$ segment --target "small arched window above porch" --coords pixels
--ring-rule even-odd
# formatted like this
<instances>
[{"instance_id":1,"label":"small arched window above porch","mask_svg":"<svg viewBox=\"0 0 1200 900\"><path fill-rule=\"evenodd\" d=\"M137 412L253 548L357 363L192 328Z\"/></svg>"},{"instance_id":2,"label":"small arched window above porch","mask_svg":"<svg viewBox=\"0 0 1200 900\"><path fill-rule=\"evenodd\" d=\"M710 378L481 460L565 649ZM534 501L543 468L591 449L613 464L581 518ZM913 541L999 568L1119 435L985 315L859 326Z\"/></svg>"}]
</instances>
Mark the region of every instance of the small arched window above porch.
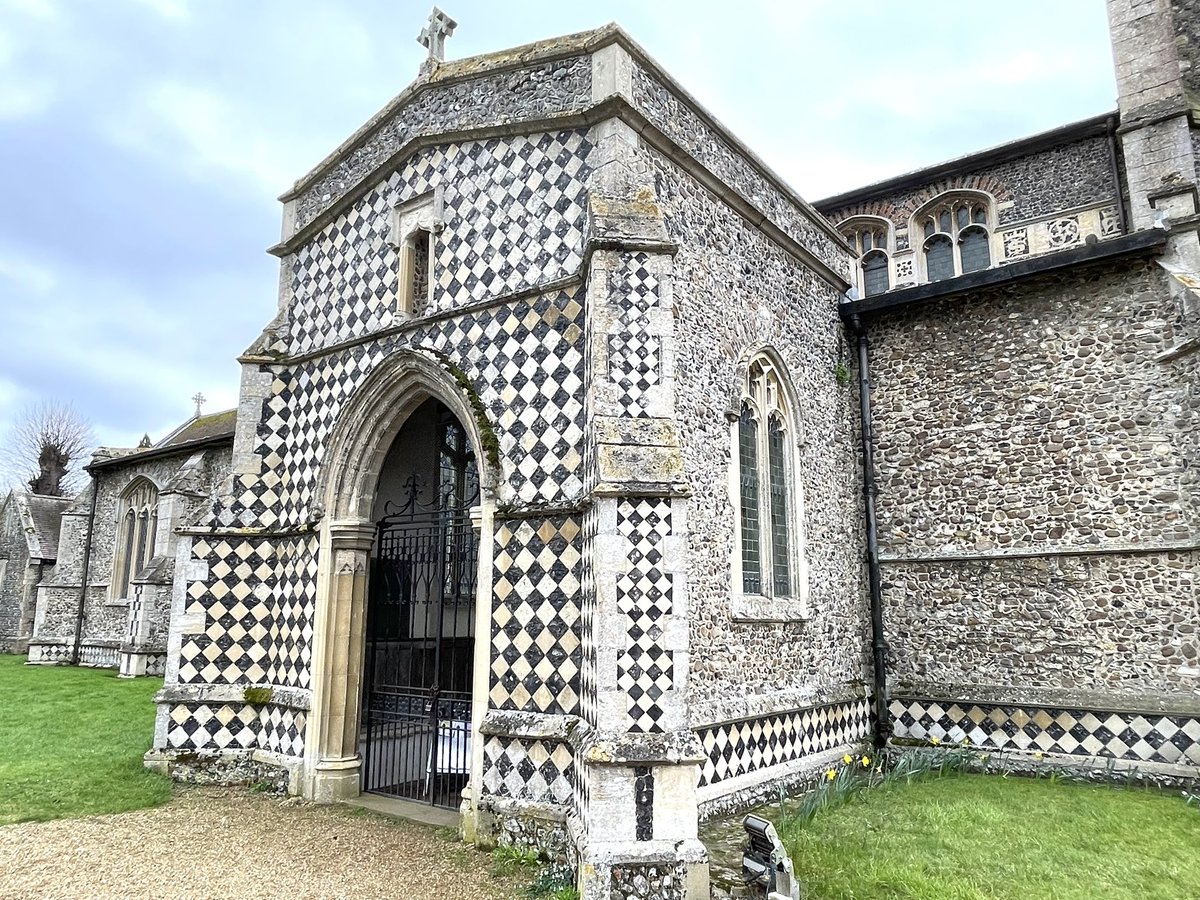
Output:
<instances>
[{"instance_id":1,"label":"small arched window above porch","mask_svg":"<svg viewBox=\"0 0 1200 900\"><path fill-rule=\"evenodd\" d=\"M891 286L890 262L891 246L891 225L887 220L873 217L859 217L842 223L838 228L859 257L859 288L864 297L886 292Z\"/></svg>"},{"instance_id":2,"label":"small arched window above porch","mask_svg":"<svg viewBox=\"0 0 1200 900\"><path fill-rule=\"evenodd\" d=\"M139 570L149 563L153 556L158 522L158 488L145 477L138 477L122 492L118 508L118 524L110 596L114 599L127 599L133 596L133 581Z\"/></svg>"},{"instance_id":3,"label":"small arched window above porch","mask_svg":"<svg viewBox=\"0 0 1200 900\"><path fill-rule=\"evenodd\" d=\"M441 188L409 201L393 209L389 241L398 254L396 313L403 318L414 318L428 314L434 309L433 280L436 237L442 226L442 205Z\"/></svg>"},{"instance_id":4,"label":"small arched window above porch","mask_svg":"<svg viewBox=\"0 0 1200 900\"><path fill-rule=\"evenodd\" d=\"M925 278L929 283L989 268L991 264L991 231L993 223L993 204L986 195L978 194L961 195L942 195L916 214L913 219L911 232L921 235Z\"/></svg>"}]
</instances>

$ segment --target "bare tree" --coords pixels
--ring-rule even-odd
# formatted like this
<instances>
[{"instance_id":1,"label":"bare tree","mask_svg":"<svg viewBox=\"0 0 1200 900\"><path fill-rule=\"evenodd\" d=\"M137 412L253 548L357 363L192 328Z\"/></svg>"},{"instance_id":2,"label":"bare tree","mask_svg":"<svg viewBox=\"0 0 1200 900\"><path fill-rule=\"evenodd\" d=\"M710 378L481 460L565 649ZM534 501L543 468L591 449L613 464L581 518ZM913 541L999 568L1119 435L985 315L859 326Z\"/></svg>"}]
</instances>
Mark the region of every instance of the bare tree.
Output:
<instances>
[{"instance_id":1,"label":"bare tree","mask_svg":"<svg viewBox=\"0 0 1200 900\"><path fill-rule=\"evenodd\" d=\"M82 467L85 457L95 444L91 423L70 404L57 401L43 401L26 407L14 423L0 448L0 457L11 478L23 480L34 493L56 496L67 496L81 488L84 479Z\"/></svg>"}]
</instances>

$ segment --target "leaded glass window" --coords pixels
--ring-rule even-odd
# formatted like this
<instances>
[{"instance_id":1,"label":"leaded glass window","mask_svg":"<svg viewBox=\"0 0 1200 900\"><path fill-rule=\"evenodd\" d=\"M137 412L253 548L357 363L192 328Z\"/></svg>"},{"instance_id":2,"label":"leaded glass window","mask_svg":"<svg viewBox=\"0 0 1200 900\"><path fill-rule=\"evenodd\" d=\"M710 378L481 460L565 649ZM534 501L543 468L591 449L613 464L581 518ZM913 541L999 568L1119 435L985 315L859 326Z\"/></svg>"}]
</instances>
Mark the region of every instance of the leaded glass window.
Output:
<instances>
[{"instance_id":1,"label":"leaded glass window","mask_svg":"<svg viewBox=\"0 0 1200 900\"><path fill-rule=\"evenodd\" d=\"M746 593L760 593L762 586L759 517L759 487L757 423L749 406L745 403L742 408L738 429L739 451L740 512L743 589Z\"/></svg>"},{"instance_id":2,"label":"leaded glass window","mask_svg":"<svg viewBox=\"0 0 1200 900\"><path fill-rule=\"evenodd\" d=\"M785 448L783 424L777 415L772 415L768 431L768 471L770 482L770 506L771 518L773 590L776 595L786 595L790 593L790 566L788 558L788 488L786 466L784 458Z\"/></svg>"},{"instance_id":3,"label":"leaded glass window","mask_svg":"<svg viewBox=\"0 0 1200 900\"><path fill-rule=\"evenodd\" d=\"M942 200L913 218L913 229L922 233L926 278L930 283L991 267L989 222L990 206L987 200L978 196L952 197Z\"/></svg>"},{"instance_id":4,"label":"leaded glass window","mask_svg":"<svg viewBox=\"0 0 1200 900\"><path fill-rule=\"evenodd\" d=\"M840 226L843 235L859 257L862 294L868 296L885 292L890 288L889 261L890 223L885 220L867 217L849 221Z\"/></svg>"},{"instance_id":5,"label":"leaded glass window","mask_svg":"<svg viewBox=\"0 0 1200 900\"><path fill-rule=\"evenodd\" d=\"M738 518L742 593L772 597L791 597L795 592L795 570L798 541L792 451L794 434L778 367L769 358L761 357L751 362L736 431L739 514Z\"/></svg>"},{"instance_id":6,"label":"leaded glass window","mask_svg":"<svg viewBox=\"0 0 1200 900\"><path fill-rule=\"evenodd\" d=\"M871 251L863 257L862 266L864 285L864 296L870 296L888 291L889 285L888 259L886 254L881 251Z\"/></svg>"},{"instance_id":7,"label":"leaded glass window","mask_svg":"<svg viewBox=\"0 0 1200 900\"><path fill-rule=\"evenodd\" d=\"M925 247L927 276L930 283L953 277L955 273L953 246L952 241L944 235L936 235L927 242Z\"/></svg>"},{"instance_id":8,"label":"leaded glass window","mask_svg":"<svg viewBox=\"0 0 1200 900\"><path fill-rule=\"evenodd\" d=\"M990 266L990 255L989 240L986 230L977 226L972 226L963 231L959 241L960 254L963 273L983 270Z\"/></svg>"},{"instance_id":9,"label":"leaded glass window","mask_svg":"<svg viewBox=\"0 0 1200 900\"><path fill-rule=\"evenodd\" d=\"M118 533L110 594L115 599L131 598L133 591L133 581L141 569L153 559L155 536L158 519L157 514L158 492L154 484L144 478L137 478L126 490L121 497Z\"/></svg>"}]
</instances>

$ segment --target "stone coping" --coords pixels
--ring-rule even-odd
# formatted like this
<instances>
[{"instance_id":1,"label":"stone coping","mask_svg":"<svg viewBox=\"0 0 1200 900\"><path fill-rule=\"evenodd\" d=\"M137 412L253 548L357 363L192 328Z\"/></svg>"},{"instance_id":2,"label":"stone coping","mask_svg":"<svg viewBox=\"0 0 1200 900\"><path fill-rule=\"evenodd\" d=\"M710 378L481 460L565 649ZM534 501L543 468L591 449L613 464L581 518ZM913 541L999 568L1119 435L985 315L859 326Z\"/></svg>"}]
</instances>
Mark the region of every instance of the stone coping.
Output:
<instances>
[{"instance_id":1,"label":"stone coping","mask_svg":"<svg viewBox=\"0 0 1200 900\"><path fill-rule=\"evenodd\" d=\"M311 709L312 699L311 690L263 684L220 684L186 685L176 684L165 686L154 697L156 703L215 703L262 706L276 706L307 711ZM244 698L246 688L266 688L272 691L272 699L265 703L247 704Z\"/></svg>"}]
</instances>

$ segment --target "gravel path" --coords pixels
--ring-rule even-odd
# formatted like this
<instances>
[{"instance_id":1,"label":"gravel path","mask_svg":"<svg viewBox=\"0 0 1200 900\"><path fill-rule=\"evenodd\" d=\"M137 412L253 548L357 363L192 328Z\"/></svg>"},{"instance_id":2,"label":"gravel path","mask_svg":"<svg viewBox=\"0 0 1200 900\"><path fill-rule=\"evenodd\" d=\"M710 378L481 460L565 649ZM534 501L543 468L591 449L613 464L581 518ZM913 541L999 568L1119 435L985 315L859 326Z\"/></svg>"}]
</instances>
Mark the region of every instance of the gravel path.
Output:
<instances>
[{"instance_id":1,"label":"gravel path","mask_svg":"<svg viewBox=\"0 0 1200 900\"><path fill-rule=\"evenodd\" d=\"M512 900L520 895L516 886L491 877L489 856L441 836L432 828L350 810L221 789L177 788L175 798L163 807L121 814L41 823L26 823L0 827L0 898L59 897L236 898L387 898Z\"/></svg>"}]
</instances>

